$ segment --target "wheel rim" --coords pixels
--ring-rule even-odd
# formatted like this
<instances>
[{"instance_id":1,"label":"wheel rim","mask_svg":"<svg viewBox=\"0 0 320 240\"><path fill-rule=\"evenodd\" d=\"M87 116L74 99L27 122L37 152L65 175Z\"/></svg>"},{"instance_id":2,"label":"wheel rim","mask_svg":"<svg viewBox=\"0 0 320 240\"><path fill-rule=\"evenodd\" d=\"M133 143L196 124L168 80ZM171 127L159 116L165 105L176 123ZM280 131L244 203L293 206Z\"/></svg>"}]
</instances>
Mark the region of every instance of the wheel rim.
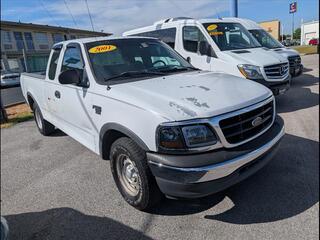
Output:
<instances>
[{"instance_id":1,"label":"wheel rim","mask_svg":"<svg viewBox=\"0 0 320 240\"><path fill-rule=\"evenodd\" d=\"M38 109L36 108L35 112L35 116L36 122L39 128L42 129L42 123L40 113Z\"/></svg>"},{"instance_id":2,"label":"wheel rim","mask_svg":"<svg viewBox=\"0 0 320 240\"><path fill-rule=\"evenodd\" d=\"M122 185L126 192L132 196L137 196L140 190L140 184L141 182L138 170L134 163L128 156L124 154L120 154L117 158L117 174L120 181Z\"/></svg>"}]
</instances>

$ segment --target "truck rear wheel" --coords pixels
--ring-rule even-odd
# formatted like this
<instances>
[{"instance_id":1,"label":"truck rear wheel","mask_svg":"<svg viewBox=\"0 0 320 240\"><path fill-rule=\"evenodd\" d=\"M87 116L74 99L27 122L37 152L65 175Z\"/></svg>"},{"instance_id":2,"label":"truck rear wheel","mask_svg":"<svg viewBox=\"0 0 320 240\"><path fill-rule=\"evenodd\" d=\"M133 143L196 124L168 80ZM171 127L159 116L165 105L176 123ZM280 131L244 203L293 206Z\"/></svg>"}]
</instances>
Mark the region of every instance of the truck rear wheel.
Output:
<instances>
[{"instance_id":1,"label":"truck rear wheel","mask_svg":"<svg viewBox=\"0 0 320 240\"><path fill-rule=\"evenodd\" d=\"M34 117L37 127L39 131L42 135L47 136L51 134L55 129L55 126L50 123L44 119L40 109L38 105L35 103L34 102L33 107Z\"/></svg>"},{"instance_id":2,"label":"truck rear wheel","mask_svg":"<svg viewBox=\"0 0 320 240\"><path fill-rule=\"evenodd\" d=\"M138 209L146 211L150 209L162 199L163 195L160 191L156 183L156 181L149 168L147 162L146 154L144 150L139 147L134 141L127 137L123 137L118 139L112 144L110 154L110 164L113 177L118 189L123 197L129 204Z\"/></svg>"}]
</instances>

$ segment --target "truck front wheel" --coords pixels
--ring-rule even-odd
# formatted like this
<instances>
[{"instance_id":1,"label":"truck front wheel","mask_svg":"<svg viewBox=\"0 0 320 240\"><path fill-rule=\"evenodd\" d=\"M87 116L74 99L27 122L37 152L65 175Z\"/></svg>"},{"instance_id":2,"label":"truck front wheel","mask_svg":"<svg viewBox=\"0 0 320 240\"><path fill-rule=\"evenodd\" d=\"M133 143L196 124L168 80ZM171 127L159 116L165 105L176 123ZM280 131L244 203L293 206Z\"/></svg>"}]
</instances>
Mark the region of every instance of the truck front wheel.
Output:
<instances>
[{"instance_id":1,"label":"truck front wheel","mask_svg":"<svg viewBox=\"0 0 320 240\"><path fill-rule=\"evenodd\" d=\"M38 129L41 134L45 136L47 136L51 134L55 129L54 125L53 125L44 119L40 109L38 105L35 102L33 105L33 109L35 121Z\"/></svg>"},{"instance_id":2,"label":"truck front wheel","mask_svg":"<svg viewBox=\"0 0 320 240\"><path fill-rule=\"evenodd\" d=\"M110 164L113 177L118 189L125 200L131 205L137 209L147 211L160 201L163 195L160 191L156 183L156 181L149 168L147 162L146 154L144 150L139 147L134 141L127 137L123 137L118 139L112 144L110 154Z\"/></svg>"}]
</instances>

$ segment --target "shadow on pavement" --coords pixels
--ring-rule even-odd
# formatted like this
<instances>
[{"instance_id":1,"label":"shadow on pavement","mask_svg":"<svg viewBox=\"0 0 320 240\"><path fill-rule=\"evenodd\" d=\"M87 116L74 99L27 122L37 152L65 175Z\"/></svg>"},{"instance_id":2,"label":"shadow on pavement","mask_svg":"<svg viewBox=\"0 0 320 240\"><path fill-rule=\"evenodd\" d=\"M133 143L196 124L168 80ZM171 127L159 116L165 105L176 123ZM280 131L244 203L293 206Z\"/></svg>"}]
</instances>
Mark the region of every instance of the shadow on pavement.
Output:
<instances>
[{"instance_id":1,"label":"shadow on pavement","mask_svg":"<svg viewBox=\"0 0 320 240\"><path fill-rule=\"evenodd\" d=\"M278 113L284 113L291 112L312 107L318 105L319 105L319 94L311 91L308 87L319 84L319 78L308 74L304 74L296 78L293 78L290 89L284 94L276 97L276 107Z\"/></svg>"},{"instance_id":2,"label":"shadow on pavement","mask_svg":"<svg viewBox=\"0 0 320 240\"><path fill-rule=\"evenodd\" d=\"M104 239L113 240L111 239L153 240L151 238L138 231L131 228L121 223L106 217L99 217L86 215L80 212L70 208L58 208L40 212L33 212L14 215L9 215L5 216L9 226L9 240L25 240L23 239L41 240L45 239L48 240L64 239L71 240L86 240L90 239L95 240Z\"/></svg>"},{"instance_id":3,"label":"shadow on pavement","mask_svg":"<svg viewBox=\"0 0 320 240\"><path fill-rule=\"evenodd\" d=\"M292 217L305 211L316 204L319 200L319 146L318 142L295 136L286 134L283 139L278 152L273 160L264 168L254 175L240 183L222 192L202 199L183 201L167 200L156 210L152 213L160 215L183 215L201 212L214 207L226 197L230 199L234 205L231 209L228 209L222 213L214 215L206 215L205 218L208 219L237 224L247 224L269 222L280 220Z\"/></svg>"}]
</instances>

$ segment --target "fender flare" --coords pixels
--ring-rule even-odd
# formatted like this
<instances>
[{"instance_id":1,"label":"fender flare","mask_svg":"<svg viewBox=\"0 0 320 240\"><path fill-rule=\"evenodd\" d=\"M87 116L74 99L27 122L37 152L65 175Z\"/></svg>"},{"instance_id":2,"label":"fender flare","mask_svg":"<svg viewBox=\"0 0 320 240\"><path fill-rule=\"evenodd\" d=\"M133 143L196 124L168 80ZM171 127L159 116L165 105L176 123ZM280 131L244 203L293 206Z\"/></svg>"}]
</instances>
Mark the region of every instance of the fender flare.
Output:
<instances>
[{"instance_id":1,"label":"fender flare","mask_svg":"<svg viewBox=\"0 0 320 240\"><path fill-rule=\"evenodd\" d=\"M150 151L148 147L141 138L137 136L134 132L120 124L112 122L111 123L107 123L103 125L100 131L99 136L99 150L100 156L104 157L104 151L108 150L103 148L105 147L103 145L105 140L104 137L107 132L113 130L117 131L127 136L133 140L137 145L145 151ZM109 155L108 152L107 155Z\"/></svg>"}]
</instances>

